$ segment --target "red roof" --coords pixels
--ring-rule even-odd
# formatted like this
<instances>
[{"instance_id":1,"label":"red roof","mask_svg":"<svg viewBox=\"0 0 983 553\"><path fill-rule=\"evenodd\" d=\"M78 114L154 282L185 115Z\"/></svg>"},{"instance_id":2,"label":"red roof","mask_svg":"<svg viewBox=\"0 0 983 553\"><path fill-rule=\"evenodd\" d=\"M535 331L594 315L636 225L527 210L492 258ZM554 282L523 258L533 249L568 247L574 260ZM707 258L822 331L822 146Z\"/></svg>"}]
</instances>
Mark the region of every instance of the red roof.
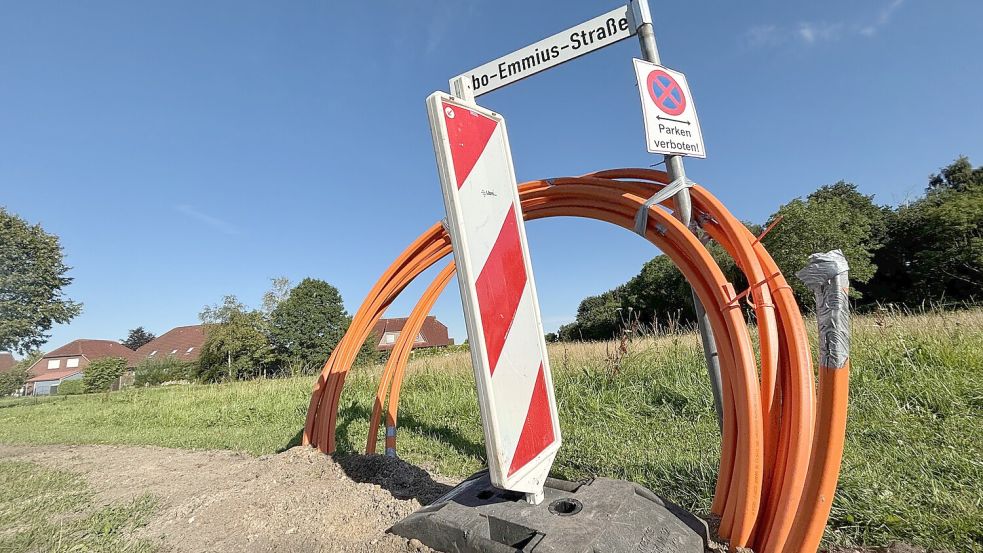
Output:
<instances>
[{"instance_id":1,"label":"red roof","mask_svg":"<svg viewBox=\"0 0 983 553\"><path fill-rule=\"evenodd\" d=\"M69 343L46 354L42 359L48 358L61 357L78 356L83 355L91 361L102 358L109 357L121 357L130 361L135 361L137 358L134 351L115 341L106 340L80 339Z\"/></svg>"},{"instance_id":2,"label":"red roof","mask_svg":"<svg viewBox=\"0 0 983 553\"><path fill-rule=\"evenodd\" d=\"M6 372L13 368L16 362L11 353L7 352L0 352L0 373Z\"/></svg>"},{"instance_id":3,"label":"red roof","mask_svg":"<svg viewBox=\"0 0 983 553\"><path fill-rule=\"evenodd\" d=\"M65 373L62 377L83 371L88 362L109 357L120 357L127 360L129 366L134 366L139 359L136 353L117 342L109 340L80 339L69 343L46 354L34 364L30 368L28 372L32 376L31 380L54 380L60 378L55 375ZM54 369L47 369L47 361L53 359L72 358L75 357L85 358L85 363L80 358L78 367L61 367Z\"/></svg>"},{"instance_id":4,"label":"red roof","mask_svg":"<svg viewBox=\"0 0 983 553\"><path fill-rule=\"evenodd\" d=\"M453 340L449 338L448 328L433 316L427 316L420 330L422 341L416 341L412 348L427 347L433 347L453 345ZM403 329L408 319L404 318L392 318L390 319L380 319L374 327L373 331L378 341L377 349L383 351L391 349L395 342L389 343L385 340L386 333L394 333L398 335Z\"/></svg>"},{"instance_id":5,"label":"red roof","mask_svg":"<svg viewBox=\"0 0 983 553\"><path fill-rule=\"evenodd\" d=\"M192 325L176 327L137 349L136 354L141 361L150 357L165 357L170 356L182 360L192 361L197 360L206 338L206 333L204 325Z\"/></svg>"},{"instance_id":6,"label":"red roof","mask_svg":"<svg viewBox=\"0 0 983 553\"><path fill-rule=\"evenodd\" d=\"M59 380L74 375L83 371L79 368L68 368L70 369L52 370L46 370L35 375L28 379L26 382L35 382Z\"/></svg>"}]
</instances>

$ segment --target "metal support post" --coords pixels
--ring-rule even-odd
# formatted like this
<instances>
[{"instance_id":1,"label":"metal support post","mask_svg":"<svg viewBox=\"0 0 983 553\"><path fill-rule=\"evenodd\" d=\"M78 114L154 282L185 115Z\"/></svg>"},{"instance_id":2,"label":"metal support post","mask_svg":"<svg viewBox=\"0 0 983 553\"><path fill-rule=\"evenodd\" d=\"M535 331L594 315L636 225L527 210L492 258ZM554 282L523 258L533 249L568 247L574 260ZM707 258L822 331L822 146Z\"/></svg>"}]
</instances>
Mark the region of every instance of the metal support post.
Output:
<instances>
[{"instance_id":1,"label":"metal support post","mask_svg":"<svg viewBox=\"0 0 983 553\"><path fill-rule=\"evenodd\" d=\"M694 291L693 298L699 331L703 345L717 416L718 426L722 431L722 387L718 352L715 346L714 337L705 310ZM642 57L647 61L662 65L656 42L653 24L647 0L630 0L629 3L641 49ZM683 225L689 228L691 224L692 207L689 189L684 187L673 197L675 215ZM686 177L682 156L667 154L664 158L667 172L671 181Z\"/></svg>"},{"instance_id":2,"label":"metal support post","mask_svg":"<svg viewBox=\"0 0 983 553\"><path fill-rule=\"evenodd\" d=\"M462 77L458 77L450 81L450 94L469 103L475 103L475 98L474 93L467 81Z\"/></svg>"}]
</instances>

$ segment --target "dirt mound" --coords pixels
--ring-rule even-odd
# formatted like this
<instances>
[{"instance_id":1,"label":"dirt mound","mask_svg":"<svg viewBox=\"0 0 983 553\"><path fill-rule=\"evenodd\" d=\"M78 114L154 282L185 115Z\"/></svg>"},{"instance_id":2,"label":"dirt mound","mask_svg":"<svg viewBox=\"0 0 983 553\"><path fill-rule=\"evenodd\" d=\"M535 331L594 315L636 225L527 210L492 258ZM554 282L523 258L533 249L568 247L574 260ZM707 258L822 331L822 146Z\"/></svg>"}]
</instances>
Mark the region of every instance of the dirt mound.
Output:
<instances>
[{"instance_id":1,"label":"dirt mound","mask_svg":"<svg viewBox=\"0 0 983 553\"><path fill-rule=\"evenodd\" d=\"M355 455L330 458L309 447L297 447L280 454L258 457L224 451L191 451L151 447L107 446L0 446L0 459L18 459L83 474L96 494L96 508L125 501L149 492L160 499L161 508L148 524L133 536L159 543L164 551L231 553L274 552L390 553L411 551L432 552L430 548L384 533L391 525L447 492L454 482L432 477L426 470L389 457ZM926 550L898 544L883 548L834 548L831 553L922 553ZM726 545L712 550L727 551Z\"/></svg>"},{"instance_id":2,"label":"dirt mound","mask_svg":"<svg viewBox=\"0 0 983 553\"><path fill-rule=\"evenodd\" d=\"M436 481L426 471L395 459L377 456L348 456L332 458L306 447L297 447L280 454L257 458L225 451L188 451L149 447L84 446L54 446L34 447L0 446L0 458L18 458L84 474L96 491L98 501L107 504L149 493L161 498L162 510L135 537L150 539L175 552L238 552L280 551L303 552L380 552L431 551L422 546L385 533L386 528L451 489L449 484Z\"/></svg>"}]
</instances>

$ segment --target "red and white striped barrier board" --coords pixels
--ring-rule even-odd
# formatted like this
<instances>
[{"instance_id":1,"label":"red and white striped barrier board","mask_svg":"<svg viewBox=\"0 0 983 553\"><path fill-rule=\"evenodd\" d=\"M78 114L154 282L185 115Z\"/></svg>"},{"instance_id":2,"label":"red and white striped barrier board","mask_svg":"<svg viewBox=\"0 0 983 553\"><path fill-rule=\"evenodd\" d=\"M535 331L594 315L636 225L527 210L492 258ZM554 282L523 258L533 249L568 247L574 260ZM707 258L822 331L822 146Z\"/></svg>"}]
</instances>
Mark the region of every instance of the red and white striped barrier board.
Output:
<instances>
[{"instance_id":1,"label":"red and white striped barrier board","mask_svg":"<svg viewBox=\"0 0 983 553\"><path fill-rule=\"evenodd\" d=\"M427 101L438 167L447 213L447 227L452 240L477 385L491 480L496 486L541 497L542 488L561 441L552 380L515 177L504 120L500 115L437 91Z\"/></svg>"}]
</instances>

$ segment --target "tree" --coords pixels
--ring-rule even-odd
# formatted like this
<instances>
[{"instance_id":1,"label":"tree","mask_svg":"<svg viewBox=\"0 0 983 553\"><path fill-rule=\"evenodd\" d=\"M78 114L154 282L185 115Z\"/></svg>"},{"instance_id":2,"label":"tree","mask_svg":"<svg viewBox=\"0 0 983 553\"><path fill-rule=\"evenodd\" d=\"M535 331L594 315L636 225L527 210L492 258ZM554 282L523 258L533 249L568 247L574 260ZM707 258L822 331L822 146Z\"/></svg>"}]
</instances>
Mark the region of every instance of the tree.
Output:
<instances>
[{"instance_id":1,"label":"tree","mask_svg":"<svg viewBox=\"0 0 983 553\"><path fill-rule=\"evenodd\" d=\"M579 306L575 322L561 327L557 333L557 338L564 341L577 340L607 340L613 337L631 320L658 327L695 322L695 311L690 286L671 258L665 255L660 255L645 263L638 274L623 285L597 296L587 297ZM707 249L727 278L739 289L746 287L746 280L734 262L719 244L711 242ZM754 234L760 234L762 227L744 222L745 226Z\"/></svg>"},{"instance_id":2,"label":"tree","mask_svg":"<svg viewBox=\"0 0 983 553\"><path fill-rule=\"evenodd\" d=\"M65 380L60 383L57 389L57 395L62 396L73 395L77 395L85 393L84 383L83 380Z\"/></svg>"},{"instance_id":3,"label":"tree","mask_svg":"<svg viewBox=\"0 0 983 553\"><path fill-rule=\"evenodd\" d=\"M880 268L874 283L884 301L913 304L929 301L979 299L983 288L983 167L973 168L967 158L961 156L937 174L931 176L923 198L901 207L890 221L887 244L878 257Z\"/></svg>"},{"instance_id":4,"label":"tree","mask_svg":"<svg viewBox=\"0 0 983 553\"><path fill-rule=\"evenodd\" d=\"M28 375L26 368L15 365L8 371L0 373L0 397L10 396L22 388L26 382Z\"/></svg>"},{"instance_id":5,"label":"tree","mask_svg":"<svg viewBox=\"0 0 983 553\"><path fill-rule=\"evenodd\" d=\"M954 189L943 194L933 194L917 207L906 211L898 218L902 220L913 220L907 228L919 228L922 248L911 254L909 266L915 286L931 299L969 300L975 296L978 300L983 292L983 188L958 190Z\"/></svg>"},{"instance_id":6,"label":"tree","mask_svg":"<svg viewBox=\"0 0 983 553\"><path fill-rule=\"evenodd\" d=\"M251 378L266 374L268 370L277 368L276 362L277 358L270 343L268 333L268 324L261 312L247 309L235 296L225 296L222 304L204 308L199 317L207 328L206 333L207 337L199 357L198 378L207 381L233 380Z\"/></svg>"},{"instance_id":7,"label":"tree","mask_svg":"<svg viewBox=\"0 0 983 553\"><path fill-rule=\"evenodd\" d=\"M125 373L127 364L125 359L118 357L107 357L98 359L93 361L85 368L82 381L82 388L85 393L89 393L109 391L114 383Z\"/></svg>"},{"instance_id":8,"label":"tree","mask_svg":"<svg viewBox=\"0 0 983 553\"><path fill-rule=\"evenodd\" d=\"M874 196L861 194L855 184L840 180L832 185L825 185L808 195L807 199L814 202L825 202L841 200L847 205L850 213L855 217L870 222L870 243L875 250L884 243L887 232L888 220L894 211L888 206L878 206L873 202Z\"/></svg>"},{"instance_id":9,"label":"tree","mask_svg":"<svg viewBox=\"0 0 983 553\"><path fill-rule=\"evenodd\" d=\"M564 325L560 330L561 338L565 340L606 340L614 337L621 323L618 312L622 305L623 286L595 296L588 297L582 300L578 308L575 325Z\"/></svg>"},{"instance_id":10,"label":"tree","mask_svg":"<svg viewBox=\"0 0 983 553\"><path fill-rule=\"evenodd\" d=\"M291 290L290 281L286 276L276 277L271 279L271 289L265 293L263 297L262 310L265 316L269 316L276 308L280 303L287 299Z\"/></svg>"},{"instance_id":11,"label":"tree","mask_svg":"<svg viewBox=\"0 0 983 553\"><path fill-rule=\"evenodd\" d=\"M39 360L43 357L43 352L39 350L29 351L26 356L14 364L9 371L0 374L0 397L11 395L21 389L25 384L29 376L28 370Z\"/></svg>"},{"instance_id":12,"label":"tree","mask_svg":"<svg viewBox=\"0 0 983 553\"><path fill-rule=\"evenodd\" d=\"M344 307L342 298L337 288L322 280L305 278L282 299L270 313L270 335L273 348L290 366L299 368L305 372L320 368L348 329L351 320Z\"/></svg>"},{"instance_id":13,"label":"tree","mask_svg":"<svg viewBox=\"0 0 983 553\"><path fill-rule=\"evenodd\" d=\"M641 321L661 325L666 324L673 320L688 322L694 320L695 316L690 288L683 275L668 256L660 255L645 263L639 273L625 284L626 307L631 307Z\"/></svg>"},{"instance_id":14,"label":"tree","mask_svg":"<svg viewBox=\"0 0 983 553\"><path fill-rule=\"evenodd\" d=\"M197 365L195 362L181 360L173 356L169 355L161 357L149 357L140 362L135 369L134 385L137 387L154 386L167 382L184 381L189 380Z\"/></svg>"},{"instance_id":15,"label":"tree","mask_svg":"<svg viewBox=\"0 0 983 553\"><path fill-rule=\"evenodd\" d=\"M233 295L228 295L223 298L223 303L204 307L199 314L199 318L204 325L212 325L223 324L229 321L234 315L243 313L247 310L246 306Z\"/></svg>"},{"instance_id":16,"label":"tree","mask_svg":"<svg viewBox=\"0 0 983 553\"><path fill-rule=\"evenodd\" d=\"M24 353L42 346L49 337L47 333L55 323L67 323L81 312L81 305L65 297L62 290L73 281L64 275L71 269L63 263L63 253L57 237L47 233L38 225L30 225L24 220L0 207L0 351L8 350Z\"/></svg>"},{"instance_id":17,"label":"tree","mask_svg":"<svg viewBox=\"0 0 983 553\"><path fill-rule=\"evenodd\" d=\"M877 266L873 263L874 253L882 246L885 226L885 211L873 203L873 197L860 194L855 185L841 181L833 185L822 187L805 199L796 199L782 206L769 219L769 223L782 216L782 220L770 234L764 238L763 243L791 285L801 306L811 306L814 301L812 293L797 279L791 276L805 265L809 254L837 249L842 250L850 265L850 279L858 283L867 283L874 275Z\"/></svg>"},{"instance_id":18,"label":"tree","mask_svg":"<svg viewBox=\"0 0 983 553\"><path fill-rule=\"evenodd\" d=\"M126 339L120 343L130 349L135 351L140 347L148 343L156 338L154 334L147 331L141 326L137 327L137 328L130 330Z\"/></svg>"},{"instance_id":19,"label":"tree","mask_svg":"<svg viewBox=\"0 0 983 553\"><path fill-rule=\"evenodd\" d=\"M810 254L841 248L849 261L854 298L862 303L891 302L917 304L927 300L978 301L983 295L983 167L974 167L966 157L960 157L930 177L924 198L895 209L874 204L873 196L862 194L853 183L842 181L822 186L812 193L785 204L769 217L769 224L781 218L781 222L762 241L790 283L801 306L813 306L813 296L793 274L802 268ZM557 333L560 340L609 339L620 322L616 309L631 309L641 322L661 324L672 318L687 324L694 316L689 286L671 260L662 255L645 263L640 273L618 288L581 301L575 322L561 327ZM707 249L738 292L747 288L746 277L721 247L711 242ZM759 235L762 227L745 223L752 234Z\"/></svg>"},{"instance_id":20,"label":"tree","mask_svg":"<svg viewBox=\"0 0 983 553\"><path fill-rule=\"evenodd\" d=\"M958 192L963 192L973 188L978 189L983 186L983 166L974 169L969 159L965 156L960 156L949 165L941 169L939 174L930 175L927 193L951 190Z\"/></svg>"}]
</instances>

